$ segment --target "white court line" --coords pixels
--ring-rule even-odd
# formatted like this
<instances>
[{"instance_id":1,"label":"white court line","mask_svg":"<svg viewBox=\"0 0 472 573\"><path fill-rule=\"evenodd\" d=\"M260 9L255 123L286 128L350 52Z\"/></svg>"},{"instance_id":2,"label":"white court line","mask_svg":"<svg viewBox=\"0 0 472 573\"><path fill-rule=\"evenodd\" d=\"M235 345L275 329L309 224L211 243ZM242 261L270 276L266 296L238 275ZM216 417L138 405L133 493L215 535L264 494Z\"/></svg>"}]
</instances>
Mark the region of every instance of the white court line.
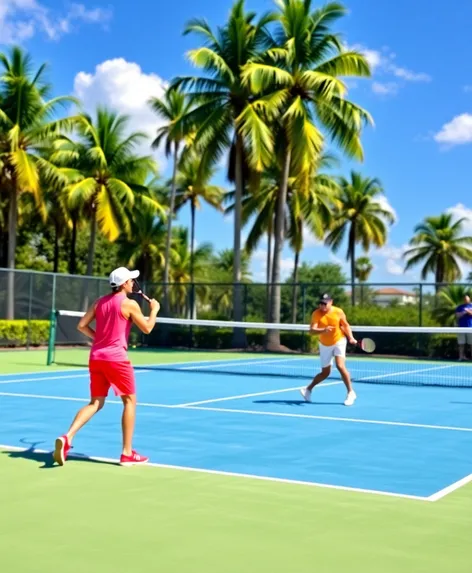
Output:
<instances>
[{"instance_id":1,"label":"white court line","mask_svg":"<svg viewBox=\"0 0 472 573\"><path fill-rule=\"evenodd\" d=\"M391 426L450 431L465 432L472 433L472 428L464 427L447 426L423 424L377 420L362 419L330 416L320 416L316 415L288 413L265 411L207 407L203 406L186 406L181 409L189 409L209 411L256 415L283 417L320 420L353 423Z\"/></svg>"},{"instance_id":2,"label":"white court line","mask_svg":"<svg viewBox=\"0 0 472 573\"><path fill-rule=\"evenodd\" d=\"M409 427L413 428L472 433L472 428L466 427L434 425L380 420L375 420L328 416L324 416L264 411L223 408L203 406L192 406L138 402L138 406L157 408L190 410L220 412L238 414L258 415L305 419L364 424L392 426L397 427ZM56 400L82 402L89 402L89 398L83 398L67 397L51 395L0 392L0 396ZM107 403L122 405L121 401L110 399ZM273 394L275 391L269 391L263 394Z\"/></svg>"},{"instance_id":3,"label":"white court line","mask_svg":"<svg viewBox=\"0 0 472 573\"><path fill-rule=\"evenodd\" d=\"M251 474L199 468L188 466L182 466L156 463L150 462L145 465L156 468L199 473L228 477L243 478L278 483L313 487L358 493L369 494L428 502L431 498L412 495L376 490L367 489L345 486L339 486L325 483L311 482ZM83 456L71 453L67 457L78 459L87 459L93 461L98 461L117 464L119 463L119 459L93 456ZM27 448L22 448L14 446L0 445L0 449L8 451L31 451ZM53 453L50 451L33 448L33 452L47 454Z\"/></svg>"},{"instance_id":4,"label":"white court line","mask_svg":"<svg viewBox=\"0 0 472 573\"><path fill-rule=\"evenodd\" d=\"M417 374L421 374L425 372L443 369L450 368L456 365L445 365L441 366L433 367L425 369L418 369L402 372L397 371L392 373L382 375L374 376L368 376L361 378L357 379L356 382L359 382L363 380L367 380L380 379L401 375Z\"/></svg>"},{"instance_id":5,"label":"white court line","mask_svg":"<svg viewBox=\"0 0 472 573\"><path fill-rule=\"evenodd\" d=\"M439 500L458 489L472 482L472 474L469 475L444 488L443 489L428 497L428 500L434 502Z\"/></svg>"},{"instance_id":6,"label":"white court line","mask_svg":"<svg viewBox=\"0 0 472 573\"><path fill-rule=\"evenodd\" d=\"M211 399L189 403L179 404L174 406L183 408L205 404L225 401L241 399L260 396L272 394L275 394L299 390L300 386L296 387L266 391L226 397ZM338 385L342 383L340 380L336 382L325 383L319 386L321 387L319 388L329 386Z\"/></svg>"},{"instance_id":7,"label":"white court line","mask_svg":"<svg viewBox=\"0 0 472 573\"><path fill-rule=\"evenodd\" d=\"M55 376L35 378L31 378L8 380L0 380L0 384L11 384L20 383L37 382L58 380L65 379L81 378L85 378L89 377L89 372L81 374L75 374L60 376ZM151 370L141 369L143 370L137 370L136 373L144 373L151 372Z\"/></svg>"},{"instance_id":8,"label":"white court line","mask_svg":"<svg viewBox=\"0 0 472 573\"><path fill-rule=\"evenodd\" d=\"M287 362L287 358L278 358L280 359L266 360L251 360L247 361L232 360L219 363L215 364L212 368L224 368L231 365L236 364L239 366L241 365L268 364L272 364L282 362ZM206 368L204 364L203 366L189 366L178 369L180 370L196 370ZM257 373L254 374L257 375Z\"/></svg>"},{"instance_id":9,"label":"white court line","mask_svg":"<svg viewBox=\"0 0 472 573\"><path fill-rule=\"evenodd\" d=\"M0 396L11 397L31 398L38 399L45 399L65 401L70 401L88 403L90 402L90 398L86 398L68 397L52 395L28 394L24 393L4 392L0 392ZM138 406L141 406L157 408L174 408L177 407L173 405L154 403L138 402ZM122 405L122 401L120 400L107 399L106 404L113 404Z\"/></svg>"}]
</instances>

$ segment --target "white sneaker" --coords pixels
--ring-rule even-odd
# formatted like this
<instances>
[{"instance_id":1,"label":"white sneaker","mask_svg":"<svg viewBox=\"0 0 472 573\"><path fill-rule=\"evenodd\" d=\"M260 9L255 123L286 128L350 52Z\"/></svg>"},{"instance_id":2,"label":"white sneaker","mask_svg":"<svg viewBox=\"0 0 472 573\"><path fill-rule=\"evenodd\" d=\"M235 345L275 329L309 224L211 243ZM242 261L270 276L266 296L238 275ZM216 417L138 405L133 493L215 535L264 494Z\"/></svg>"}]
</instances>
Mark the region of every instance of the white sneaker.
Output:
<instances>
[{"instance_id":1,"label":"white sneaker","mask_svg":"<svg viewBox=\"0 0 472 573\"><path fill-rule=\"evenodd\" d=\"M306 388L302 388L301 390L300 388L300 392L303 397L307 402L311 402L311 391Z\"/></svg>"},{"instance_id":2,"label":"white sneaker","mask_svg":"<svg viewBox=\"0 0 472 573\"><path fill-rule=\"evenodd\" d=\"M348 406L352 406L354 403L357 397L354 391L350 392L349 392L345 401L344 400L344 405Z\"/></svg>"}]
</instances>

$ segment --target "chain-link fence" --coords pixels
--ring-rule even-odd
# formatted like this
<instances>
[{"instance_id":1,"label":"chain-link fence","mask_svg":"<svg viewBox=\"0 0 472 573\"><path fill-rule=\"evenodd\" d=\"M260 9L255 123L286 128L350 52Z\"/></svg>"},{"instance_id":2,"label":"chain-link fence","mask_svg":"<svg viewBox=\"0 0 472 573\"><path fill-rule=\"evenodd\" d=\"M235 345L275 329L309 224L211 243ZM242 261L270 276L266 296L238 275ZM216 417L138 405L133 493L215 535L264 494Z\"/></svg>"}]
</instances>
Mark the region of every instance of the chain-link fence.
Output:
<instances>
[{"instance_id":1,"label":"chain-link fence","mask_svg":"<svg viewBox=\"0 0 472 573\"><path fill-rule=\"evenodd\" d=\"M308 323L321 293L328 292L333 296L335 305L342 306L352 324L388 326L425 326L435 324L452 325L454 321L454 303L460 304L461 300L449 300L448 289L460 289L460 285L438 285L421 283L381 284L368 283L355 285L354 292L350 284L297 284L285 283L280 286L280 322L285 323ZM90 303L100 296L110 291L107 278L37 272L32 271L0 269L0 346L25 346L46 344L51 310L85 311ZM161 315L179 318L197 318L223 320L236 318L234 314L235 285L228 283L184 283L164 285L160 283L142 283L143 291L161 302ZM247 283L240 286L242 290L242 321L269 322L269 302L274 285ZM464 293L469 286L462 285Z\"/></svg>"}]
</instances>

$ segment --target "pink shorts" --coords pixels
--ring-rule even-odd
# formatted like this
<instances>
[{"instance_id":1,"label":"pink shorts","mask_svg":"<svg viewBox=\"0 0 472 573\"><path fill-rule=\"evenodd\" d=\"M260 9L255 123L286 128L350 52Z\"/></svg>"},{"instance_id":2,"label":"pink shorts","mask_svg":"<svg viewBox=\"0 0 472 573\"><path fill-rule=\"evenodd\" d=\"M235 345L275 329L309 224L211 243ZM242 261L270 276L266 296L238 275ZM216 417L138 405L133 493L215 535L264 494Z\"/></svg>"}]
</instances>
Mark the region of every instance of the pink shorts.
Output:
<instances>
[{"instance_id":1,"label":"pink shorts","mask_svg":"<svg viewBox=\"0 0 472 573\"><path fill-rule=\"evenodd\" d=\"M111 386L116 396L131 395L136 393L134 371L130 361L118 362L99 360L89 360L90 384L91 397L106 397Z\"/></svg>"}]
</instances>

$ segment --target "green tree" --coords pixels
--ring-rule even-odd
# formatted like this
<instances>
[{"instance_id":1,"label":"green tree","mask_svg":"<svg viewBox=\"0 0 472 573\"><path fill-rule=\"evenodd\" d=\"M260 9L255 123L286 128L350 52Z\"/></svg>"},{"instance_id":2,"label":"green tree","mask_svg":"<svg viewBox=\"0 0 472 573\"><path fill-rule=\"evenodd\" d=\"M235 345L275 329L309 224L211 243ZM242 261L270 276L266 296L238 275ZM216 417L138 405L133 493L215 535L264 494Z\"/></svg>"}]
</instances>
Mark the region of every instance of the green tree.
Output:
<instances>
[{"instance_id":1,"label":"green tree","mask_svg":"<svg viewBox=\"0 0 472 573\"><path fill-rule=\"evenodd\" d=\"M323 132L327 132L345 153L357 159L364 158L360 138L362 125L371 121L369 114L363 109L345 98L346 88L341 76L366 77L370 75L369 65L361 54L351 50L344 51L339 35L332 31L332 24L346 13L344 7L337 3L330 3L319 9L312 10L312 0L280 0L275 42L262 60L250 63L243 69L243 79L258 98L243 114L249 130L254 131L255 117L271 125L275 140L274 155L279 162L281 175L275 223L272 279L274 286L271 298L271 321L280 323L280 286L275 285L280 282L280 263L284 240L284 217L289 179L291 175L297 178L302 191L308 190L312 167L322 152L325 138ZM269 347L279 347L280 337L278 330L270 330Z\"/></svg>"},{"instance_id":2,"label":"green tree","mask_svg":"<svg viewBox=\"0 0 472 573\"><path fill-rule=\"evenodd\" d=\"M383 196L383 189L379 179L364 177L356 172L352 171L349 179L341 177L340 182L341 191L336 204L336 209L333 215L333 223L329 232L326 237L326 244L330 246L334 252L338 251L348 234L346 260L351 262L351 294L352 304L354 307L355 299L356 258L355 256L356 244L360 244L367 253L372 245L379 247L385 245L387 238L387 224L394 224L394 215L381 200Z\"/></svg>"},{"instance_id":3,"label":"green tree","mask_svg":"<svg viewBox=\"0 0 472 573\"><path fill-rule=\"evenodd\" d=\"M38 69L34 69L31 56L18 47L13 47L9 54L0 53L0 187L3 201L8 202L8 239L7 266L12 269L15 267L15 257L19 198L27 192L33 196L38 213L46 218L42 180L57 181L63 178L60 170L41 153L42 149L61 139L63 131L72 129L75 123L74 118L50 119L63 106L76 100L63 96L47 99L52 90L51 85L45 81L46 64L41 65ZM12 319L14 315L14 273L9 273L7 292L7 318Z\"/></svg>"},{"instance_id":4,"label":"green tree","mask_svg":"<svg viewBox=\"0 0 472 573\"><path fill-rule=\"evenodd\" d=\"M178 87L167 89L162 99L154 97L149 100L150 105L157 116L165 121L164 125L159 128L155 139L151 145L157 149L164 141L166 157L173 156L173 171L171 180L169 209L165 250L164 277L164 309L167 315L169 311L169 305L167 289L169 277L172 229L175 207L177 171L181 152L192 129L185 127L181 120L190 112L191 105L185 94Z\"/></svg>"},{"instance_id":5,"label":"green tree","mask_svg":"<svg viewBox=\"0 0 472 573\"><path fill-rule=\"evenodd\" d=\"M176 212L182 209L188 203L190 207L191 221L191 229L190 248L191 252L190 271L190 282L194 283L194 257L195 235L195 225L196 211L201 208L201 201L220 211L223 210L221 206L224 194L224 190L220 187L209 184L216 171L215 168L203 163L197 155L189 155L180 164L176 179L176 193L175 208Z\"/></svg>"},{"instance_id":6,"label":"green tree","mask_svg":"<svg viewBox=\"0 0 472 573\"><path fill-rule=\"evenodd\" d=\"M178 77L174 83L188 90L195 107L186 117L186 123L195 127L194 144L201 154L204 161L215 165L226 150L230 149L228 174L229 180L235 182L236 192L235 199L233 248L234 254L233 281L235 285L233 304L233 316L235 320L242 320L243 309L242 290L238 286L241 282L241 212L244 187L249 177L249 166L259 170L270 162L270 130L263 122L255 120L249 132L246 120L242 113L252 98L248 88L242 83L241 70L252 59L259 57L269 39L267 25L275 18L270 14L265 14L257 20L255 12L245 12L243 0L237 0L233 6L226 24L215 33L206 21L197 19L190 21L185 30L185 34L194 34L203 39L204 45L187 53L191 63L205 72L201 77ZM235 329L234 345L240 345L242 332Z\"/></svg>"},{"instance_id":7,"label":"green tree","mask_svg":"<svg viewBox=\"0 0 472 573\"><path fill-rule=\"evenodd\" d=\"M463 236L463 229L466 218L461 218L454 222L452 214L444 213L438 216L428 217L415 228L415 235L410 241L411 248L405 252L404 256L407 260L405 271L422 264L421 277L424 281L430 272L435 275L436 291L442 283L455 281L460 279L462 275L459 263L472 263L472 236Z\"/></svg>"},{"instance_id":8,"label":"green tree","mask_svg":"<svg viewBox=\"0 0 472 573\"><path fill-rule=\"evenodd\" d=\"M134 153L135 149L147 136L143 133L136 132L126 135L129 120L127 116L99 107L95 119L85 113L81 115L81 122L78 130L80 141L63 145L54 155L54 160L60 163L75 166L66 170L71 181L65 190L70 208L83 210L90 222L90 240L86 274L92 274L97 230L110 242L115 242L122 233L129 235L131 231L130 212L138 198L159 209L160 205L150 197L150 190L143 182L148 174L157 172L157 168L153 159L149 156L141 156Z\"/></svg>"},{"instance_id":9,"label":"green tree","mask_svg":"<svg viewBox=\"0 0 472 573\"><path fill-rule=\"evenodd\" d=\"M471 289L462 285L449 285L439 290L438 304L433 307L432 312L432 316L443 326L448 327L457 326L456 312L456 308L464 302L464 297L467 295L471 296Z\"/></svg>"}]
</instances>

